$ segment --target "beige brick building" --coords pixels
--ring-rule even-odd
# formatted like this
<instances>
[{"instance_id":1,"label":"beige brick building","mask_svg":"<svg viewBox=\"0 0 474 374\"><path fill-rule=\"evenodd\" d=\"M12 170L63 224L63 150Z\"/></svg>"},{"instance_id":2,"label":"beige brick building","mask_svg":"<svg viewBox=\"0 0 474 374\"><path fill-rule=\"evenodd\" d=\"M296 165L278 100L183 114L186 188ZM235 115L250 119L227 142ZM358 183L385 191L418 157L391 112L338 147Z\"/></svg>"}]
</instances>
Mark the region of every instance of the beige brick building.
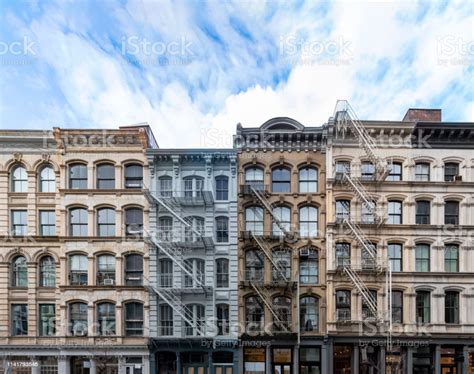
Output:
<instances>
[{"instance_id":1,"label":"beige brick building","mask_svg":"<svg viewBox=\"0 0 474 374\"><path fill-rule=\"evenodd\" d=\"M56 129L52 132L32 131L1 131L0 136L1 149L0 158L0 229L3 237L0 249L0 264L2 268L0 282L0 358L6 371L19 372L19 366L30 366L26 372L63 373L148 373L147 325L148 299L146 289L148 252L141 235L147 220L148 206L141 187L148 174L148 166L144 151L149 147L157 147L148 125L112 130L68 130Z\"/></svg>"}]
</instances>

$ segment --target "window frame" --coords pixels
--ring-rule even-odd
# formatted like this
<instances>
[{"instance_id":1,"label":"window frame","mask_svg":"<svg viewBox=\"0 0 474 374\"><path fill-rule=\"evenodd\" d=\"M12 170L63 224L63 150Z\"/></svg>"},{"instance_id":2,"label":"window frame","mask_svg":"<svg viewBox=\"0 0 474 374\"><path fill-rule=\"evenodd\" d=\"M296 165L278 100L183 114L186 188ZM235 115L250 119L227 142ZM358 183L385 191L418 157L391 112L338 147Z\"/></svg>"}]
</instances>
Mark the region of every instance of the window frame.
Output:
<instances>
[{"instance_id":1,"label":"window frame","mask_svg":"<svg viewBox=\"0 0 474 374\"><path fill-rule=\"evenodd\" d=\"M43 210L39 210L39 232L40 236L56 236L56 214L55 210L45 210L41 209ZM49 222L45 223L44 220L43 215L45 214L54 216L53 217L53 222L51 225L50 221L50 217L48 217L47 221ZM44 233L48 232L48 234Z\"/></svg>"},{"instance_id":2,"label":"window frame","mask_svg":"<svg viewBox=\"0 0 474 374\"><path fill-rule=\"evenodd\" d=\"M448 225L459 225L460 223L460 202L456 200L447 200L445 201L444 210L444 224ZM448 213L448 207L453 210Z\"/></svg>"},{"instance_id":3,"label":"window frame","mask_svg":"<svg viewBox=\"0 0 474 374\"><path fill-rule=\"evenodd\" d=\"M72 302L68 304L68 320L69 326L68 331L71 336L88 336L88 308L87 303L83 302ZM82 334L78 334L76 329L78 323L81 328ZM77 312L72 310L76 307L78 308Z\"/></svg>"},{"instance_id":4,"label":"window frame","mask_svg":"<svg viewBox=\"0 0 474 374\"><path fill-rule=\"evenodd\" d=\"M124 188L127 189L139 189L143 188L143 165L135 163L131 163L124 166ZM134 176L127 175L131 173L132 168L139 168L141 171L140 176L137 176L133 175Z\"/></svg>"},{"instance_id":5,"label":"window frame","mask_svg":"<svg viewBox=\"0 0 474 374\"><path fill-rule=\"evenodd\" d=\"M12 303L10 308L11 316L11 336L28 336L28 304L24 303ZM15 313L15 309L19 309L19 311ZM19 316L19 320L16 319L17 316Z\"/></svg>"},{"instance_id":6,"label":"window frame","mask_svg":"<svg viewBox=\"0 0 474 374\"><path fill-rule=\"evenodd\" d=\"M116 281L116 259L114 255L108 253L104 253L96 256L96 286L105 286L105 280L112 280L115 285ZM102 259L105 262L101 262Z\"/></svg>"},{"instance_id":7,"label":"window frame","mask_svg":"<svg viewBox=\"0 0 474 374\"><path fill-rule=\"evenodd\" d=\"M335 214L336 220L349 219L350 219L351 211L351 201L348 199L336 199L335 202Z\"/></svg>"},{"instance_id":8,"label":"window frame","mask_svg":"<svg viewBox=\"0 0 474 374\"><path fill-rule=\"evenodd\" d=\"M259 206L250 206L245 208L245 232L251 232L256 235L263 235L264 229L264 209ZM261 214L261 220L257 220L259 211ZM253 217L250 217L250 211ZM253 220L248 219L253 218Z\"/></svg>"},{"instance_id":9,"label":"window frame","mask_svg":"<svg viewBox=\"0 0 474 374\"><path fill-rule=\"evenodd\" d=\"M387 205L388 209L388 215L387 224L403 224L403 201L401 200L389 200ZM395 207L392 206L396 203ZM399 210L399 213L396 211Z\"/></svg>"},{"instance_id":10,"label":"window frame","mask_svg":"<svg viewBox=\"0 0 474 374\"><path fill-rule=\"evenodd\" d=\"M228 288L229 286L229 259L225 258L219 258L215 260L216 262L216 288Z\"/></svg>"},{"instance_id":11,"label":"window frame","mask_svg":"<svg viewBox=\"0 0 474 374\"><path fill-rule=\"evenodd\" d=\"M446 244L444 250L444 271L448 273L455 273L459 272L459 245L455 244ZM450 254L449 256L448 258L448 254ZM452 255L455 254L455 256Z\"/></svg>"},{"instance_id":12,"label":"window frame","mask_svg":"<svg viewBox=\"0 0 474 374\"><path fill-rule=\"evenodd\" d=\"M444 302L445 300L444 310L445 308L445 323L448 324L459 324L460 322L460 292L452 290L449 290L445 292ZM454 303L452 305L448 306L448 296L455 296L453 299ZM454 311L452 315L453 319L447 317L451 314L447 312L450 310Z\"/></svg>"},{"instance_id":13,"label":"window frame","mask_svg":"<svg viewBox=\"0 0 474 374\"><path fill-rule=\"evenodd\" d=\"M319 332L320 328L319 324L320 315L319 298L312 295L305 295L300 297L299 302L300 315L299 320L300 328L300 332L313 332L311 333ZM314 305L314 312L311 310L308 314L308 309ZM313 319L310 318L313 317Z\"/></svg>"},{"instance_id":14,"label":"window frame","mask_svg":"<svg viewBox=\"0 0 474 374\"><path fill-rule=\"evenodd\" d=\"M11 223L11 232L12 236L18 237L23 236L28 236L28 210L24 209L13 209L10 211ZM17 223L17 218L19 218L19 223Z\"/></svg>"},{"instance_id":15,"label":"window frame","mask_svg":"<svg viewBox=\"0 0 474 374\"><path fill-rule=\"evenodd\" d=\"M88 168L87 164L81 163L72 163L68 165L68 185L69 189L88 189ZM77 173L80 174L76 177L73 176L73 171L76 167L81 170ZM85 178L84 174L85 172Z\"/></svg>"},{"instance_id":16,"label":"window frame","mask_svg":"<svg viewBox=\"0 0 474 374\"><path fill-rule=\"evenodd\" d=\"M335 293L335 301L336 317L338 321L347 321L351 320L352 294L350 290L344 289L338 289Z\"/></svg>"},{"instance_id":17,"label":"window frame","mask_svg":"<svg viewBox=\"0 0 474 374\"><path fill-rule=\"evenodd\" d=\"M272 193L276 193L280 194L291 193L291 171L289 167L283 166L277 166L272 169L271 173L272 181ZM288 178L284 177L283 173L288 173Z\"/></svg>"},{"instance_id":18,"label":"window frame","mask_svg":"<svg viewBox=\"0 0 474 374\"><path fill-rule=\"evenodd\" d=\"M87 286L89 281L88 272L88 257L83 254L72 254L68 256L68 270L69 286ZM75 261L72 261L76 258L78 258L77 263L78 261L78 268L73 268ZM85 258L85 267L83 264Z\"/></svg>"},{"instance_id":19,"label":"window frame","mask_svg":"<svg viewBox=\"0 0 474 374\"><path fill-rule=\"evenodd\" d=\"M312 205L304 205L299 208L298 212L299 224L299 233L301 238L318 237L319 235L319 208ZM311 216L312 212L314 213L314 217Z\"/></svg>"},{"instance_id":20,"label":"window frame","mask_svg":"<svg viewBox=\"0 0 474 374\"><path fill-rule=\"evenodd\" d=\"M298 171L298 177L299 193L318 193L318 168L311 166L303 166ZM311 179L311 172L315 172L314 179ZM303 170L307 175L302 175ZM301 187L304 186L304 188Z\"/></svg>"},{"instance_id":21,"label":"window frame","mask_svg":"<svg viewBox=\"0 0 474 374\"><path fill-rule=\"evenodd\" d=\"M116 237L116 212L114 208L108 207L103 207L96 210L97 215L96 217L97 231L97 237ZM105 219L105 222L101 222L102 219ZM105 218L102 216L105 212ZM106 232L102 232L104 228Z\"/></svg>"},{"instance_id":22,"label":"window frame","mask_svg":"<svg viewBox=\"0 0 474 374\"><path fill-rule=\"evenodd\" d=\"M143 284L144 260L143 255L136 253L129 253L124 256L124 286L142 286ZM141 267L134 268L130 268L129 262L131 258L140 258L141 263ZM130 277L130 274L138 274L139 276ZM138 280L131 278L139 278Z\"/></svg>"},{"instance_id":23,"label":"window frame","mask_svg":"<svg viewBox=\"0 0 474 374\"><path fill-rule=\"evenodd\" d=\"M13 193L28 193L28 174L26 169L25 166L21 164L16 164L11 170L11 180L10 189L9 191ZM19 176L15 176L15 174L18 170L20 174Z\"/></svg>"},{"instance_id":24,"label":"window frame","mask_svg":"<svg viewBox=\"0 0 474 374\"><path fill-rule=\"evenodd\" d=\"M97 165L96 166L96 189L115 189L115 165L110 163L102 163ZM108 175L111 169L113 175ZM107 174L105 175L101 175L101 172Z\"/></svg>"},{"instance_id":25,"label":"window frame","mask_svg":"<svg viewBox=\"0 0 474 374\"><path fill-rule=\"evenodd\" d=\"M391 307L392 305L392 320L396 323L403 323L403 319L404 297L403 291L396 290L392 290L391 295L392 293ZM399 296L400 296L400 303L399 305L395 303L394 298L395 300L394 295ZM399 320L395 319L394 316L395 313L400 316Z\"/></svg>"},{"instance_id":26,"label":"window frame","mask_svg":"<svg viewBox=\"0 0 474 374\"><path fill-rule=\"evenodd\" d=\"M228 201L229 199L229 178L226 176L222 175L220 176L216 176L215 179L215 191L216 201Z\"/></svg>"},{"instance_id":27,"label":"window frame","mask_svg":"<svg viewBox=\"0 0 474 374\"><path fill-rule=\"evenodd\" d=\"M100 302L96 304L97 331L96 332L98 336L112 336L116 335L116 306L114 303L105 301L107 302ZM106 307L105 310L100 311L101 307ZM109 326L113 326L114 327L109 330ZM105 326L108 329L104 329Z\"/></svg>"},{"instance_id":28,"label":"window frame","mask_svg":"<svg viewBox=\"0 0 474 374\"><path fill-rule=\"evenodd\" d=\"M456 177L460 175L459 173L460 169L460 163L458 162L448 162L444 163L444 181L446 182L450 182L454 181ZM447 173L449 169L450 173Z\"/></svg>"},{"instance_id":29,"label":"window frame","mask_svg":"<svg viewBox=\"0 0 474 374\"><path fill-rule=\"evenodd\" d=\"M56 190L56 178L54 168L50 165L44 165L40 170L38 174L39 175L39 179L38 192L43 193L54 193ZM46 176L42 174L46 171L48 171Z\"/></svg>"},{"instance_id":30,"label":"window frame","mask_svg":"<svg viewBox=\"0 0 474 374\"><path fill-rule=\"evenodd\" d=\"M162 197L172 197L173 195L173 178L170 176L165 176L159 176L158 181L159 195Z\"/></svg>"},{"instance_id":31,"label":"window frame","mask_svg":"<svg viewBox=\"0 0 474 374\"><path fill-rule=\"evenodd\" d=\"M17 255L12 259L11 264L11 280L10 285L14 288L28 288L28 271L27 260L24 255Z\"/></svg>"},{"instance_id":32,"label":"window frame","mask_svg":"<svg viewBox=\"0 0 474 374\"><path fill-rule=\"evenodd\" d=\"M48 255L42 257L39 261L39 287L48 288L54 288L56 285L56 263L53 257ZM46 264L48 266L45 266L45 262L50 259L50 262Z\"/></svg>"},{"instance_id":33,"label":"window frame","mask_svg":"<svg viewBox=\"0 0 474 374\"><path fill-rule=\"evenodd\" d=\"M218 303L216 306L216 319L218 330L217 335L222 336L229 335L230 331L230 308L229 304L223 303Z\"/></svg>"},{"instance_id":34,"label":"window frame","mask_svg":"<svg viewBox=\"0 0 474 374\"><path fill-rule=\"evenodd\" d=\"M430 244L426 243L416 243L415 248L415 271L418 272L430 272L431 268L431 248ZM427 251L428 256L421 256L426 249ZM425 268L426 266L426 270L421 270Z\"/></svg>"},{"instance_id":35,"label":"window frame","mask_svg":"<svg viewBox=\"0 0 474 374\"><path fill-rule=\"evenodd\" d=\"M125 236L131 237L137 235L142 236L144 227L144 209L141 207L127 207L124 211L124 216ZM133 222L134 218L132 212L135 212L136 218L140 217L137 222ZM128 221L132 220L132 222Z\"/></svg>"},{"instance_id":36,"label":"window frame","mask_svg":"<svg viewBox=\"0 0 474 374\"><path fill-rule=\"evenodd\" d=\"M52 336L56 335L56 305L49 303L39 303L38 306L38 336ZM52 314L51 310L44 316L43 311L44 307L51 309L52 306ZM47 317L46 320L44 317ZM46 323L46 326L43 324Z\"/></svg>"},{"instance_id":37,"label":"window frame","mask_svg":"<svg viewBox=\"0 0 474 374\"><path fill-rule=\"evenodd\" d=\"M229 241L229 217L225 216L218 216L215 218L216 230L215 234L216 236L216 243L228 243Z\"/></svg>"},{"instance_id":38,"label":"window frame","mask_svg":"<svg viewBox=\"0 0 474 374\"><path fill-rule=\"evenodd\" d=\"M309 248L308 250L309 252L307 256L302 256L300 250L299 263L299 280L301 284L319 284L319 253L317 250Z\"/></svg>"},{"instance_id":39,"label":"window frame","mask_svg":"<svg viewBox=\"0 0 474 374\"><path fill-rule=\"evenodd\" d=\"M416 200L415 211L415 223L418 224L429 225L431 220L431 201L427 200Z\"/></svg>"},{"instance_id":40,"label":"window frame","mask_svg":"<svg viewBox=\"0 0 474 374\"><path fill-rule=\"evenodd\" d=\"M420 181L424 182L426 181L430 181L430 171L431 167L430 163L426 162L418 162L416 163L415 164L415 181ZM427 174L425 169L425 168L427 168Z\"/></svg>"},{"instance_id":41,"label":"window frame","mask_svg":"<svg viewBox=\"0 0 474 374\"><path fill-rule=\"evenodd\" d=\"M387 177L387 181L402 181L403 179L403 164L399 162L395 162L391 164L390 172L388 176ZM393 173L395 166L400 169L396 172L398 173Z\"/></svg>"},{"instance_id":42,"label":"window frame","mask_svg":"<svg viewBox=\"0 0 474 374\"><path fill-rule=\"evenodd\" d=\"M159 320L160 324L159 326L160 336L173 336L174 332L174 324L173 311L172 307L167 304L163 303L159 305L159 310L160 316Z\"/></svg>"},{"instance_id":43,"label":"window frame","mask_svg":"<svg viewBox=\"0 0 474 374\"><path fill-rule=\"evenodd\" d=\"M390 261L391 271L394 272L402 272L403 270L403 248L402 244L398 243L388 243L388 250ZM394 271L394 266L392 266L393 261L394 262L397 261L398 265ZM391 253L398 254L399 252L399 257L392 256Z\"/></svg>"},{"instance_id":44,"label":"window frame","mask_svg":"<svg viewBox=\"0 0 474 374\"><path fill-rule=\"evenodd\" d=\"M424 290L420 290L416 292L416 298L415 302L416 306L416 320L415 318L417 324L424 323L431 323L431 292ZM421 297L425 298L422 301ZM425 304L427 301L427 305Z\"/></svg>"},{"instance_id":45,"label":"window frame","mask_svg":"<svg viewBox=\"0 0 474 374\"><path fill-rule=\"evenodd\" d=\"M74 237L84 237L88 236L88 210L83 207L73 207L68 210L69 232L69 236ZM77 212L75 211L79 212L79 216L77 218L78 222L73 222L73 212ZM83 218L83 214L85 214L85 224L82 218ZM76 233L78 228L79 235Z\"/></svg>"},{"instance_id":46,"label":"window frame","mask_svg":"<svg viewBox=\"0 0 474 374\"><path fill-rule=\"evenodd\" d=\"M124 320L124 336L144 336L144 305L141 303L133 301L135 302L129 302L125 303ZM131 306L135 307L134 308L133 312L138 315L129 316ZM141 319L140 316L140 310L141 312Z\"/></svg>"}]
</instances>

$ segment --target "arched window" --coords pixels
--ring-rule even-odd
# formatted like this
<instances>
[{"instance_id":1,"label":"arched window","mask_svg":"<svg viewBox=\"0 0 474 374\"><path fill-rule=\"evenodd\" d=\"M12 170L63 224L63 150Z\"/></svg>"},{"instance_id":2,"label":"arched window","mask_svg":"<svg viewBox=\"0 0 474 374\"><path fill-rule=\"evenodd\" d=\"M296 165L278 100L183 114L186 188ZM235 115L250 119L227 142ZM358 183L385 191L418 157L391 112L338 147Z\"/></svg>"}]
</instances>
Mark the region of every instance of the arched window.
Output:
<instances>
[{"instance_id":1,"label":"arched window","mask_svg":"<svg viewBox=\"0 0 474 374\"><path fill-rule=\"evenodd\" d=\"M131 208L125 209L125 228L127 236L142 235L143 231L143 208Z\"/></svg>"},{"instance_id":2,"label":"arched window","mask_svg":"<svg viewBox=\"0 0 474 374\"><path fill-rule=\"evenodd\" d=\"M70 232L70 236L78 237L81 236L88 236L88 214L87 209L83 208L72 208L69 212Z\"/></svg>"},{"instance_id":3,"label":"arched window","mask_svg":"<svg viewBox=\"0 0 474 374\"><path fill-rule=\"evenodd\" d=\"M78 163L69 165L69 188L72 189L87 189L87 166L83 164L76 164Z\"/></svg>"},{"instance_id":4,"label":"arched window","mask_svg":"<svg viewBox=\"0 0 474 374\"><path fill-rule=\"evenodd\" d=\"M98 236L103 237L110 237L116 235L115 224L115 210L111 208L102 208L97 210L97 230Z\"/></svg>"},{"instance_id":5,"label":"arched window","mask_svg":"<svg viewBox=\"0 0 474 374\"><path fill-rule=\"evenodd\" d=\"M263 208L255 206L245 208L245 231L250 232L256 235L263 235L264 217Z\"/></svg>"},{"instance_id":6,"label":"arched window","mask_svg":"<svg viewBox=\"0 0 474 374\"><path fill-rule=\"evenodd\" d=\"M125 285L133 286L137 286L142 285L143 281L143 256L139 254L129 254L125 256Z\"/></svg>"},{"instance_id":7,"label":"arched window","mask_svg":"<svg viewBox=\"0 0 474 374\"><path fill-rule=\"evenodd\" d=\"M27 192L27 188L28 180L27 173L25 168L21 166L16 166L12 171L11 191L14 192L21 193L25 193Z\"/></svg>"},{"instance_id":8,"label":"arched window","mask_svg":"<svg viewBox=\"0 0 474 374\"><path fill-rule=\"evenodd\" d=\"M83 286L87 285L88 281L88 261L87 256L83 255L73 255L69 257L69 275L70 285L77 286Z\"/></svg>"},{"instance_id":9,"label":"arched window","mask_svg":"<svg viewBox=\"0 0 474 374\"><path fill-rule=\"evenodd\" d=\"M116 322L115 305L108 302L105 302L97 304L97 327L98 331L97 332L99 336L116 335Z\"/></svg>"},{"instance_id":10,"label":"arched window","mask_svg":"<svg viewBox=\"0 0 474 374\"><path fill-rule=\"evenodd\" d=\"M274 208L273 209L273 214L277 217L280 222L280 224L286 231L290 231L291 223L291 209L285 206L278 206ZM273 222L272 227L272 234L278 236L283 236L284 234L282 231L275 222Z\"/></svg>"},{"instance_id":11,"label":"arched window","mask_svg":"<svg viewBox=\"0 0 474 374\"><path fill-rule=\"evenodd\" d=\"M77 336L87 336L88 330L88 317L87 312L88 312L86 303L77 302L69 304L69 330L72 335Z\"/></svg>"},{"instance_id":12,"label":"arched window","mask_svg":"<svg viewBox=\"0 0 474 374\"><path fill-rule=\"evenodd\" d=\"M115 189L115 166L111 164L102 164L97 166L96 185L97 189Z\"/></svg>"},{"instance_id":13,"label":"arched window","mask_svg":"<svg viewBox=\"0 0 474 374\"><path fill-rule=\"evenodd\" d=\"M143 304L136 302L132 302L125 304L125 336L143 336L143 329L144 317Z\"/></svg>"},{"instance_id":14,"label":"arched window","mask_svg":"<svg viewBox=\"0 0 474 374\"><path fill-rule=\"evenodd\" d=\"M203 305L197 304L188 304L185 313L185 315L188 321L192 321L193 325L191 325L185 320L185 335L190 336L199 336L203 335L204 331L205 323L205 309Z\"/></svg>"},{"instance_id":15,"label":"arched window","mask_svg":"<svg viewBox=\"0 0 474 374\"><path fill-rule=\"evenodd\" d=\"M96 281L97 285L115 285L115 263L116 263L114 255L101 255L97 257L97 277Z\"/></svg>"},{"instance_id":16,"label":"arched window","mask_svg":"<svg viewBox=\"0 0 474 374\"><path fill-rule=\"evenodd\" d=\"M319 271L318 252L313 249L307 248L303 248L300 252L300 264L299 262L300 270L300 283L305 284L319 284Z\"/></svg>"},{"instance_id":17,"label":"arched window","mask_svg":"<svg viewBox=\"0 0 474 374\"><path fill-rule=\"evenodd\" d=\"M304 206L299 209L300 233L300 237L318 237L318 208L311 206Z\"/></svg>"},{"instance_id":18,"label":"arched window","mask_svg":"<svg viewBox=\"0 0 474 374\"><path fill-rule=\"evenodd\" d=\"M318 172L316 168L310 167L304 167L299 170L299 193L313 193L318 191Z\"/></svg>"},{"instance_id":19,"label":"arched window","mask_svg":"<svg viewBox=\"0 0 474 374\"><path fill-rule=\"evenodd\" d=\"M263 186L264 182L264 173L262 168L256 167L250 167L245 169L245 184L254 186Z\"/></svg>"},{"instance_id":20,"label":"arched window","mask_svg":"<svg viewBox=\"0 0 474 374\"><path fill-rule=\"evenodd\" d=\"M305 296L300 299L300 332L310 332L319 330L319 299L315 297L309 296Z\"/></svg>"},{"instance_id":21,"label":"arched window","mask_svg":"<svg viewBox=\"0 0 474 374\"><path fill-rule=\"evenodd\" d=\"M55 192L55 174L53 168L49 166L46 166L41 169L39 176L40 174L40 178L39 191L42 192L46 192L48 193Z\"/></svg>"},{"instance_id":22,"label":"arched window","mask_svg":"<svg viewBox=\"0 0 474 374\"><path fill-rule=\"evenodd\" d=\"M291 298L282 296L278 296L273 299L273 308L275 313L278 317L278 319L273 316L273 326L275 331L287 332L291 330Z\"/></svg>"},{"instance_id":23,"label":"arched window","mask_svg":"<svg viewBox=\"0 0 474 374\"><path fill-rule=\"evenodd\" d=\"M205 284L205 261L200 259L184 259L184 265L193 276L188 275L190 274L185 274L184 281L184 287L189 288L197 288Z\"/></svg>"},{"instance_id":24,"label":"arched window","mask_svg":"<svg viewBox=\"0 0 474 374\"><path fill-rule=\"evenodd\" d=\"M200 239L201 235L205 234L204 233L204 218L196 216L190 216L192 217L187 217L186 219L190 224L191 227L187 226L185 228L185 241L188 242L194 242Z\"/></svg>"},{"instance_id":25,"label":"arched window","mask_svg":"<svg viewBox=\"0 0 474 374\"><path fill-rule=\"evenodd\" d=\"M159 224L158 238L162 241L172 241L173 239L173 218L169 216L163 216L165 217L160 217L158 222Z\"/></svg>"},{"instance_id":26,"label":"arched window","mask_svg":"<svg viewBox=\"0 0 474 374\"><path fill-rule=\"evenodd\" d=\"M172 177L168 176L161 176L163 177L159 177L159 190L160 196L165 197L171 197L173 194Z\"/></svg>"},{"instance_id":27,"label":"arched window","mask_svg":"<svg viewBox=\"0 0 474 374\"><path fill-rule=\"evenodd\" d=\"M277 193L287 193L291 192L291 173L289 169L284 167L280 166L272 169L272 192Z\"/></svg>"},{"instance_id":28,"label":"arched window","mask_svg":"<svg viewBox=\"0 0 474 374\"><path fill-rule=\"evenodd\" d=\"M56 268L54 259L50 256L43 256L40 261L40 287L54 287L55 285L56 272Z\"/></svg>"},{"instance_id":29,"label":"arched window","mask_svg":"<svg viewBox=\"0 0 474 374\"><path fill-rule=\"evenodd\" d=\"M227 217L222 216L220 217L216 217L216 242L219 243L227 243L229 240L229 218Z\"/></svg>"},{"instance_id":30,"label":"arched window","mask_svg":"<svg viewBox=\"0 0 474 374\"><path fill-rule=\"evenodd\" d=\"M12 262L12 284L11 282L12 287L27 287L28 285L27 264L25 256L16 256Z\"/></svg>"},{"instance_id":31,"label":"arched window","mask_svg":"<svg viewBox=\"0 0 474 374\"><path fill-rule=\"evenodd\" d=\"M126 166L125 167L125 181L124 185L126 189L142 188L143 184L143 166L138 164L130 164Z\"/></svg>"},{"instance_id":32,"label":"arched window","mask_svg":"<svg viewBox=\"0 0 474 374\"><path fill-rule=\"evenodd\" d=\"M272 254L273 263L275 264L277 268L273 267L272 271L273 275L273 281L277 282L280 281L287 281L291 280L291 253L287 250L280 250L276 251L273 251Z\"/></svg>"},{"instance_id":33,"label":"arched window","mask_svg":"<svg viewBox=\"0 0 474 374\"><path fill-rule=\"evenodd\" d=\"M337 290L336 293L336 317L338 321L347 321L351 319L351 292L347 290Z\"/></svg>"},{"instance_id":34,"label":"arched window","mask_svg":"<svg viewBox=\"0 0 474 374\"><path fill-rule=\"evenodd\" d=\"M229 186L228 181L228 177L226 176L218 176L215 178L216 188L216 200L219 201L224 201L228 200Z\"/></svg>"},{"instance_id":35,"label":"arched window","mask_svg":"<svg viewBox=\"0 0 474 374\"><path fill-rule=\"evenodd\" d=\"M185 177L184 180L184 193L185 197L197 197L201 196L202 191L204 188L204 178L195 176L191 176L193 177Z\"/></svg>"},{"instance_id":36,"label":"arched window","mask_svg":"<svg viewBox=\"0 0 474 374\"><path fill-rule=\"evenodd\" d=\"M263 253L259 250L250 250L246 252L245 263L245 279L248 281L263 281L264 277L264 258Z\"/></svg>"},{"instance_id":37,"label":"arched window","mask_svg":"<svg viewBox=\"0 0 474 374\"><path fill-rule=\"evenodd\" d=\"M247 333L255 332L259 332L263 330L264 326L264 310L263 305L258 297L254 296L250 296L245 299L245 308L246 330Z\"/></svg>"},{"instance_id":38,"label":"arched window","mask_svg":"<svg viewBox=\"0 0 474 374\"><path fill-rule=\"evenodd\" d=\"M216 260L216 287L219 288L225 288L229 287L229 260L227 259L221 258Z\"/></svg>"}]
</instances>

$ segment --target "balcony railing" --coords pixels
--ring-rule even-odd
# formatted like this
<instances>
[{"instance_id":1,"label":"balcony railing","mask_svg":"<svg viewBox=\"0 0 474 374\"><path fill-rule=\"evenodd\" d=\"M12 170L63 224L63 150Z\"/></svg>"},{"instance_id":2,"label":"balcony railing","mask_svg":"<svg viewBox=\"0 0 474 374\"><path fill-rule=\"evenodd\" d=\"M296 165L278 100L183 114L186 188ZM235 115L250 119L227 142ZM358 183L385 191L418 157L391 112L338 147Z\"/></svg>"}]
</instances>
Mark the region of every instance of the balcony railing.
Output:
<instances>
[{"instance_id":1,"label":"balcony railing","mask_svg":"<svg viewBox=\"0 0 474 374\"><path fill-rule=\"evenodd\" d=\"M350 321L351 319L351 310L348 308L338 308L336 311L336 321L341 322Z\"/></svg>"}]
</instances>

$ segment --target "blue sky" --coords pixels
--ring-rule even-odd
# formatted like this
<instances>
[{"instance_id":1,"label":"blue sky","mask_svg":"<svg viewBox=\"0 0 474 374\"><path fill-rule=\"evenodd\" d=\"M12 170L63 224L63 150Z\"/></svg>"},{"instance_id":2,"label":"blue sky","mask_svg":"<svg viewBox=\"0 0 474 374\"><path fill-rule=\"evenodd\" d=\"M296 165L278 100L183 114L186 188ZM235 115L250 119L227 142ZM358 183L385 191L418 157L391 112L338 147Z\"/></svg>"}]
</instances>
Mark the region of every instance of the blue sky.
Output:
<instances>
[{"instance_id":1,"label":"blue sky","mask_svg":"<svg viewBox=\"0 0 474 374\"><path fill-rule=\"evenodd\" d=\"M282 1L136 1L118 0L34 1L0 1L0 127L48 129L54 126L78 128L109 127L145 122L151 125L161 147L229 147L238 121L245 126L257 126L273 116L289 116L308 126L323 125L332 113L337 99L348 99L361 118L400 120L408 107L442 107L444 120L474 121L473 77L474 65L474 1L389 2L385 1L352 2Z\"/></svg>"}]
</instances>

